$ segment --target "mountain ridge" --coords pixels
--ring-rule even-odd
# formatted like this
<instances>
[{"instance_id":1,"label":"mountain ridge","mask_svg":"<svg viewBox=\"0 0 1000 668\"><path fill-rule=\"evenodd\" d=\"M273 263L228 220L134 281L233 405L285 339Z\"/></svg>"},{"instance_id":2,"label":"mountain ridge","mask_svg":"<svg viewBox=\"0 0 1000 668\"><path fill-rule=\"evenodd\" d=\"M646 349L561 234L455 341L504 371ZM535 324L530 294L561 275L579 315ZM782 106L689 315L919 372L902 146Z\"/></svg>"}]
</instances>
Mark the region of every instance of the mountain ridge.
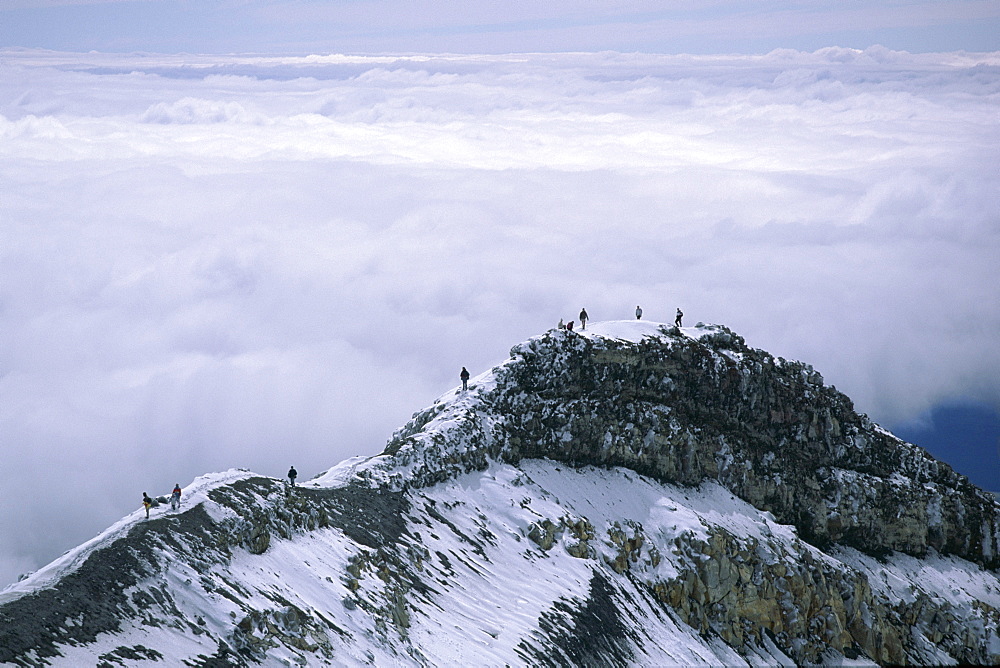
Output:
<instances>
[{"instance_id":1,"label":"mountain ridge","mask_svg":"<svg viewBox=\"0 0 1000 668\"><path fill-rule=\"evenodd\" d=\"M188 487L185 508L144 522L134 513L98 538L0 594L0 662L22 665L68 662L81 655L110 666L184 658L188 665L245 665L278 661L344 665L381 661L401 665L439 665L479 650L486 664L595 665L870 661L880 663L1000 663L1000 584L996 572L999 504L947 466L875 425L810 367L749 348L732 330L711 324L681 329L648 322L593 323L587 331L552 330L512 348L510 360L471 380L468 392L450 391L395 432L381 455L349 460L297 488L241 470L203 477Z\"/></svg>"},{"instance_id":2,"label":"mountain ridge","mask_svg":"<svg viewBox=\"0 0 1000 668\"><path fill-rule=\"evenodd\" d=\"M849 397L823 384L822 376L808 364L787 361L748 347L741 337L723 326L698 326L693 337L667 325L626 321L610 326L642 333L637 341L556 329L511 349L511 359L489 373L512 374L513 393L498 393L499 411L509 416L531 416L528 420L509 419L497 430L481 418L469 417L474 437L463 452L434 459L452 465L451 458L479 467L490 457L516 461L521 457L541 456L570 462L625 466L665 481L696 484L705 478L719 478L739 496L797 526L807 539L821 543L844 540L865 550L897 550L920 555L930 546L945 553L955 553L994 568L1000 566L999 519L991 498L950 467L857 414ZM821 510L799 508L804 495L820 508L824 505L816 493L830 488L808 470L817 468L844 484L849 477L856 487L901 473L914 481L896 495L898 484L876 483L875 495L897 497L895 506L880 508L869 493L869 505L882 516L851 520L841 503L834 508L837 518L821 517ZM641 438L617 432L607 419L581 426L581 416L605 400L611 386L615 402L625 401L612 416L636 428L634 406L647 391L655 404L670 403L665 416L653 416ZM446 405L438 401L394 434L383 454L396 456ZM939 514L963 515L970 508L982 508L987 514L966 533L950 530ZM784 478L795 474L806 482L792 496L782 490ZM735 467L729 441L753 452ZM928 484L959 491L961 499L935 497ZM890 522L889 514L914 513L911 524ZM893 528L893 536L868 530L874 523ZM420 453L432 452L438 445L422 437ZM442 474L438 472L406 473L429 481ZM546 409L547 395L557 398L547 414L534 414ZM650 374L637 383L629 383L631 374ZM525 389L537 396L536 401L525 400ZM924 499L923 508L914 508L913 499ZM918 535L921 523L929 527L925 535ZM564 408L573 403L574 416Z\"/></svg>"}]
</instances>

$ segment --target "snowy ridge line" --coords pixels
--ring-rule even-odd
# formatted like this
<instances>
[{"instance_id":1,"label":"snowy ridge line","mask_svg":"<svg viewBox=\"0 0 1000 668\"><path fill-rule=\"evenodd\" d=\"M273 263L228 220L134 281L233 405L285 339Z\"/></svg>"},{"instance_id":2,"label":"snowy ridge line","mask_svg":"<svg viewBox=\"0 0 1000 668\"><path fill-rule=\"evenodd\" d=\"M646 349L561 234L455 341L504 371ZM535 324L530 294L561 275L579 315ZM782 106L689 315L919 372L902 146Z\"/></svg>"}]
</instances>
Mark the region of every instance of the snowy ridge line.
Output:
<instances>
[{"instance_id":1,"label":"snowy ridge line","mask_svg":"<svg viewBox=\"0 0 1000 668\"><path fill-rule=\"evenodd\" d=\"M76 570L94 551L126 534L135 523L144 520L145 511L140 507L91 539L44 566L20 581L10 584L0 592L0 605L40 588L50 586L66 575ZM372 485L393 480L398 484L405 476L405 472L398 471L393 475L387 475L396 463L391 458L383 455L355 457L339 463L324 473L299 485L311 488L337 488L356 481ZM494 369L470 379L470 392L464 395L456 388L441 395L433 405L441 413L440 422L456 419L456 414L473 406L482 392L491 390L495 385ZM182 512L208 500L208 492L236 481L253 477L267 477L242 469L231 469L223 472L199 476L182 489ZM211 501L206 507L216 521L224 518L217 515L224 511ZM151 518L157 513L157 509L151 509ZM447 425L437 425L443 432Z\"/></svg>"},{"instance_id":2,"label":"snowy ridge line","mask_svg":"<svg viewBox=\"0 0 1000 668\"><path fill-rule=\"evenodd\" d=\"M140 507L88 541L73 549L18 582L10 584L0 592L0 605L16 599L40 589L52 586L65 576L77 570L93 552L113 542L127 534L137 523L145 521L145 510ZM208 493L212 490L242 479L261 476L242 469L231 469L223 472L207 474L197 477L187 486L182 488L182 505L176 514L181 514L201 504L211 507L217 505L208 498ZM157 509L151 509L150 520L157 514Z\"/></svg>"}]
</instances>

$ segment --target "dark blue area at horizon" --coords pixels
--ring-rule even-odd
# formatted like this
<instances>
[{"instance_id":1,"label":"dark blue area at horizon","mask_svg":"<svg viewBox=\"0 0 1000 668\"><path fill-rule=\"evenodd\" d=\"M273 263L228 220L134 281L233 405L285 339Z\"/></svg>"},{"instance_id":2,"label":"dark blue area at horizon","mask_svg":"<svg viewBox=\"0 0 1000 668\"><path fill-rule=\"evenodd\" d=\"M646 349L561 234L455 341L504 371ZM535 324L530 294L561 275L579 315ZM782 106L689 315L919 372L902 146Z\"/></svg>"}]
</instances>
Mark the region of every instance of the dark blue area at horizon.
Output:
<instances>
[{"instance_id":1,"label":"dark blue area at horizon","mask_svg":"<svg viewBox=\"0 0 1000 668\"><path fill-rule=\"evenodd\" d=\"M990 491L1000 492L1000 412L981 404L958 404L934 407L926 426L906 425L892 429L893 433L904 440L924 448L934 457L947 463L955 470L968 477L973 484Z\"/></svg>"}]
</instances>

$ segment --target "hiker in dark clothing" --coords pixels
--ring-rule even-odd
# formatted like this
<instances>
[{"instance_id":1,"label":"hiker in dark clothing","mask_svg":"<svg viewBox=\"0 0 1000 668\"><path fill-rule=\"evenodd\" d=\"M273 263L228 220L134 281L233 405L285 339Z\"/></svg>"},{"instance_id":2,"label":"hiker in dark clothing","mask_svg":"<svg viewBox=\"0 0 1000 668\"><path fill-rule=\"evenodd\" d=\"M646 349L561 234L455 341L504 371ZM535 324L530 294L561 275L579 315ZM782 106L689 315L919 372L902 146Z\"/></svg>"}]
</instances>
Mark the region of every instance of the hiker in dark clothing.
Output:
<instances>
[{"instance_id":1,"label":"hiker in dark clothing","mask_svg":"<svg viewBox=\"0 0 1000 668\"><path fill-rule=\"evenodd\" d=\"M460 378L462 382L462 390L465 391L468 389L468 382L470 375L466 368L463 366L460 374Z\"/></svg>"},{"instance_id":2,"label":"hiker in dark clothing","mask_svg":"<svg viewBox=\"0 0 1000 668\"><path fill-rule=\"evenodd\" d=\"M643 313L641 307L637 305L635 312L636 319L639 320L641 319Z\"/></svg>"},{"instance_id":3,"label":"hiker in dark clothing","mask_svg":"<svg viewBox=\"0 0 1000 668\"><path fill-rule=\"evenodd\" d=\"M574 321L569 321L566 326L566 329L569 331L573 331Z\"/></svg>"},{"instance_id":4,"label":"hiker in dark clothing","mask_svg":"<svg viewBox=\"0 0 1000 668\"><path fill-rule=\"evenodd\" d=\"M143 492L143 505L145 510L146 518L147 520L149 517L149 510L153 503L153 499L148 496L146 492Z\"/></svg>"},{"instance_id":5,"label":"hiker in dark clothing","mask_svg":"<svg viewBox=\"0 0 1000 668\"><path fill-rule=\"evenodd\" d=\"M170 500L171 507L173 510L177 510L180 504L180 502L182 491L179 484L175 484L175 487L172 492Z\"/></svg>"},{"instance_id":6,"label":"hiker in dark clothing","mask_svg":"<svg viewBox=\"0 0 1000 668\"><path fill-rule=\"evenodd\" d=\"M683 314L683 313L680 308L677 308L676 313L675 322L675 326L679 328L681 325Z\"/></svg>"},{"instance_id":7,"label":"hiker in dark clothing","mask_svg":"<svg viewBox=\"0 0 1000 668\"><path fill-rule=\"evenodd\" d=\"M288 473L288 477L290 481L291 486L295 486L295 481L297 477L297 472L293 466L289 469Z\"/></svg>"},{"instance_id":8,"label":"hiker in dark clothing","mask_svg":"<svg viewBox=\"0 0 1000 668\"><path fill-rule=\"evenodd\" d=\"M589 317L585 309L582 309L580 313L579 318L581 322L581 329L586 330L586 322Z\"/></svg>"}]
</instances>

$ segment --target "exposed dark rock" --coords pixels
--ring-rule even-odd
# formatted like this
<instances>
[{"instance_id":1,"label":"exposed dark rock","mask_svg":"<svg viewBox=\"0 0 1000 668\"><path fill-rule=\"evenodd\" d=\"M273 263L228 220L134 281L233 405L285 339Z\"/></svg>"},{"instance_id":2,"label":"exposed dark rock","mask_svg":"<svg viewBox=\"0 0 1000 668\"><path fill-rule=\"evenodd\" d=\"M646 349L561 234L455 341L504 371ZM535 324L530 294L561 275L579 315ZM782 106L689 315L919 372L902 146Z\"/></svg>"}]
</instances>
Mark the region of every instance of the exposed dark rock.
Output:
<instances>
[{"instance_id":1,"label":"exposed dark rock","mask_svg":"<svg viewBox=\"0 0 1000 668\"><path fill-rule=\"evenodd\" d=\"M133 665L133 662L142 660L159 661L164 659L163 655L159 652L145 647L141 645L137 645L133 647L119 647L112 651L98 657L100 662L97 666L110 666L114 665L123 666Z\"/></svg>"},{"instance_id":2,"label":"exposed dark rock","mask_svg":"<svg viewBox=\"0 0 1000 668\"><path fill-rule=\"evenodd\" d=\"M595 572L591 580L588 598L581 601L558 601L552 610L542 615L536 640L522 642L518 652L531 665L554 667L569 666L594 667L635 665L635 656L627 639L636 637L637 632L623 622L618 602L613 595L613 587L603 575Z\"/></svg>"}]
</instances>

